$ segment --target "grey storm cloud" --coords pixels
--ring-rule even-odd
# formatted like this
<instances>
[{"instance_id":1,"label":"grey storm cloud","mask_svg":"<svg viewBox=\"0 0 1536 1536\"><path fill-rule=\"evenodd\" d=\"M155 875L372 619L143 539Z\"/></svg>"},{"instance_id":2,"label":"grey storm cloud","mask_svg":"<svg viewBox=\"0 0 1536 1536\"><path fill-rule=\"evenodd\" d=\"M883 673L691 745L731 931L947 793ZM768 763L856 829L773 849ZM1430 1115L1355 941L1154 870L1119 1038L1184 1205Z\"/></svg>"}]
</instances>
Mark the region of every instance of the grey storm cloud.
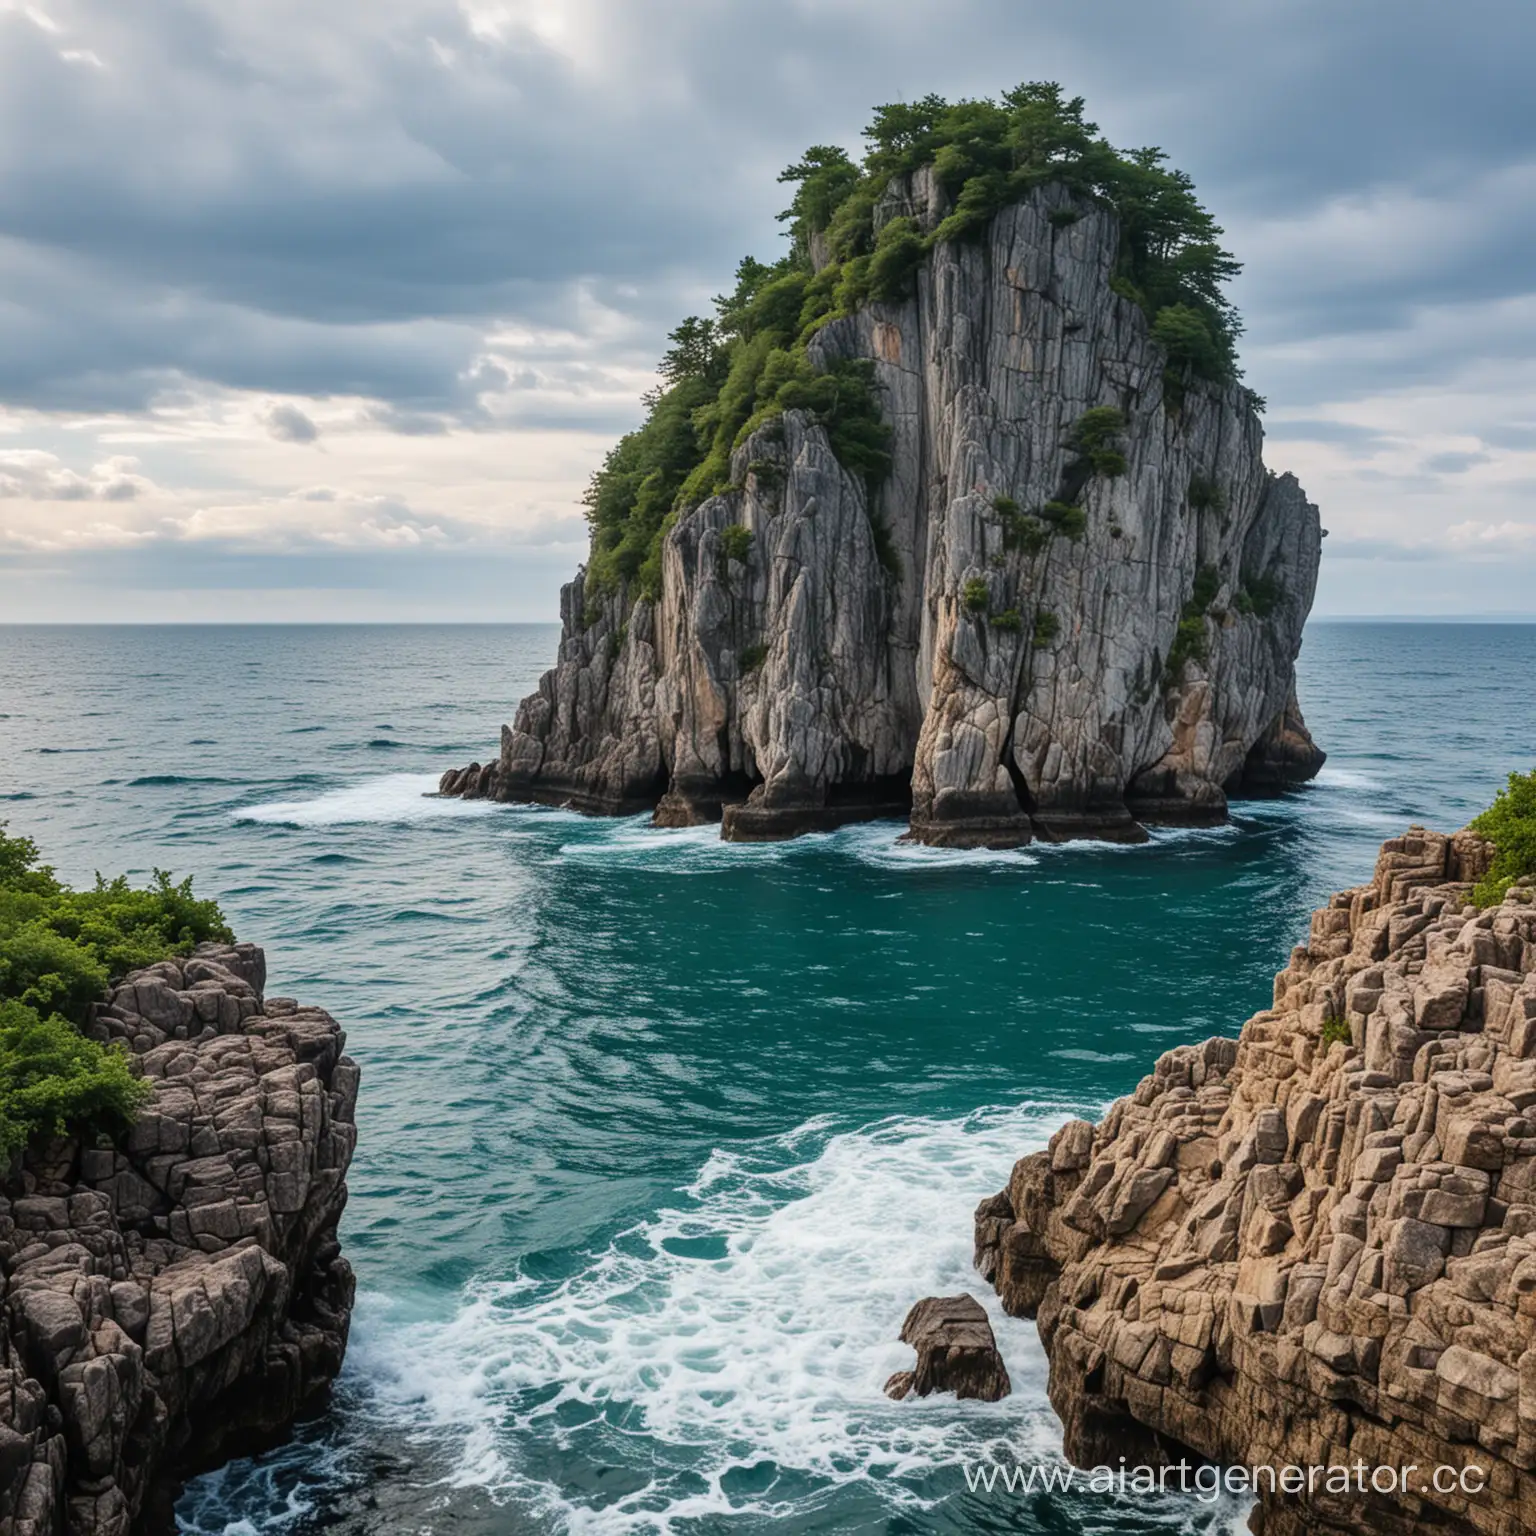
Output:
<instances>
[{"instance_id":1,"label":"grey storm cloud","mask_svg":"<svg viewBox=\"0 0 1536 1536\"><path fill-rule=\"evenodd\" d=\"M472 418L486 333L499 323L580 328L584 295L632 322L609 353L643 365L677 316L705 304L746 249L772 256L778 245L776 172L810 141L856 142L873 103L926 93L988 93L1027 78L1060 78L1118 143L1160 142L1191 173L1249 267L1239 286L1263 389L1302 404L1338 381L1337 363L1294 353L1308 339L1403 332L1426 304L1505 300L1529 292L1536 134L1525 72L1536 45L1536 9L1520 0L1471 0L1453 9L1410 0L1177 1L1150 7L1137 0L845 0L838 5L680 0L574 0L541 8L555 32L442 0L276 0L259 7L202 7L185 0L46 0L0 14L0 397L13 404L82 409L132 408L189 379L292 394L360 394L385 403L396 432L430 431L447 415ZM1385 346L1361 353L1350 376L1361 388L1402 374L1402 359ZM1421 367L1455 364L1455 336L1434 341ZM1310 243L1287 245L1275 224L1312 220ZM1370 255L1383 240L1403 258L1384 264ZM1379 231L1351 246L1356 222ZM558 23L581 35L564 51ZM1511 351L1532 338L1504 329Z\"/></svg>"},{"instance_id":2,"label":"grey storm cloud","mask_svg":"<svg viewBox=\"0 0 1536 1536\"><path fill-rule=\"evenodd\" d=\"M312 419L300 408L290 403L281 403L271 408L267 413L266 420L269 435L279 441L302 444L314 442L320 434Z\"/></svg>"}]
</instances>

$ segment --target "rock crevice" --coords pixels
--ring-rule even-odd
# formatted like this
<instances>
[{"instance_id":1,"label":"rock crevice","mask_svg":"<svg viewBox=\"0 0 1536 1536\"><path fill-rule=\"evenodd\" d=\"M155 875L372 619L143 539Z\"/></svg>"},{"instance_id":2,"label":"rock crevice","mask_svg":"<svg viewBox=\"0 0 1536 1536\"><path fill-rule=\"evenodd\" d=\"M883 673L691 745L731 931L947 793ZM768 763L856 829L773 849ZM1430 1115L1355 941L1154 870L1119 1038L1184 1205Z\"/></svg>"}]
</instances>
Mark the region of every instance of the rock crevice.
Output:
<instances>
[{"instance_id":1,"label":"rock crevice","mask_svg":"<svg viewBox=\"0 0 1536 1536\"><path fill-rule=\"evenodd\" d=\"M1068 1455L1080 1463L1175 1460L1184 1452L1243 1466L1419 1468L1410 1486L1391 1493L1317 1488L1262 1498L1254 1528L1278 1536L1317 1530L1399 1532L1428 1528L1506 1536L1536 1528L1536 891L1514 888L1500 906L1480 912L1468 899L1493 850L1470 832L1447 836L1417 828L1383 846L1371 884L1334 895L1275 982L1273 1006L1248 1021L1238 1037L1174 1049L1097 1125L1075 1120L1015 1167L1008 1186L976 1211L976 1262L1012 1314L1037 1315ZM1478 1468L1465 1486L1434 1487L1428 1477L1435 1467Z\"/></svg>"},{"instance_id":2,"label":"rock crevice","mask_svg":"<svg viewBox=\"0 0 1536 1536\"><path fill-rule=\"evenodd\" d=\"M166 1513L183 1477L254 1446L281 1429L338 1373L346 1343L355 1282L336 1238L353 1147L358 1067L343 1054L345 1035L329 1014L264 994L265 960L260 948L204 945L192 956L131 973L95 1010L88 1035L125 1044L137 1057L154 1095L117 1147L62 1140L27 1153L0 1192L0 1536L123 1536Z\"/></svg>"}]
</instances>

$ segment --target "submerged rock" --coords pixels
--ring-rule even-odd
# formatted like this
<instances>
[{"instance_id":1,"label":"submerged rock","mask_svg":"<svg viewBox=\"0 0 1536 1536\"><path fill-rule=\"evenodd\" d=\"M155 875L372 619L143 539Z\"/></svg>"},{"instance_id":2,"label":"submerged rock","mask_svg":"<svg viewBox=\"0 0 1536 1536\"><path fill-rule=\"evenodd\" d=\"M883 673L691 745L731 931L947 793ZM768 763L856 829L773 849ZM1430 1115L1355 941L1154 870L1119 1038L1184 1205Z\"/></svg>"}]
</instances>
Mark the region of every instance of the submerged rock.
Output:
<instances>
[{"instance_id":1,"label":"submerged rock","mask_svg":"<svg viewBox=\"0 0 1536 1536\"><path fill-rule=\"evenodd\" d=\"M1143 309L1112 286L1120 235L1111 211L1050 184L996 215L980 240L936 245L918 266L910 299L868 303L814 333L813 360L870 359L892 442L892 469L874 496L837 461L822 425L795 409L759 428L733 454L730 488L679 514L662 542L660 599L588 589L582 576L562 589L559 661L518 709L495 760L443 775L442 794L547 802L607 815L652 810L661 826L719 821L726 839L775 839L871 816L910 815L911 836L939 846L1014 846L1038 836L1140 838L1142 821L1219 821L1230 793L1269 792L1312 776L1321 762L1295 705L1294 662L1314 591L1322 538L1318 513L1294 478L1265 470L1259 413L1241 385L1168 379ZM931 167L891 182L875 225L903 216L932 231L949 206ZM1097 469L1076 431L1090 410L1115 420L1113 465Z\"/></svg>"},{"instance_id":2,"label":"submerged rock","mask_svg":"<svg viewBox=\"0 0 1536 1536\"><path fill-rule=\"evenodd\" d=\"M984 1309L973 1296L963 1294L951 1297L922 1299L909 1310L899 1337L917 1350L916 1370L893 1373L883 1391L893 1399L952 1392L956 1397L996 1401L1010 1394L1011 1383Z\"/></svg>"},{"instance_id":3,"label":"submerged rock","mask_svg":"<svg viewBox=\"0 0 1536 1536\"><path fill-rule=\"evenodd\" d=\"M1189 1452L1232 1466L1418 1467L1408 1487L1263 1493L1254 1528L1270 1535L1322 1531L1514 1533L1536 1529L1536 892L1517 888L1490 911L1468 905L1470 886L1486 869L1493 849L1469 832L1450 837L1417 828L1383 845L1371 884L1334 895L1275 982L1274 1002L1230 1038L1174 1049L1097 1126L1073 1120L976 1211L976 1262L1012 1314L1037 1316L1068 1456L1083 1466L1126 1459L1171 1464Z\"/></svg>"},{"instance_id":4,"label":"submerged rock","mask_svg":"<svg viewBox=\"0 0 1536 1536\"><path fill-rule=\"evenodd\" d=\"M346 1037L328 1013L264 995L265 961L260 948L202 945L194 956L131 973L96 1010L88 1035L124 1042L137 1056L154 1095L120 1147L92 1146L68 1139L27 1154L0 1193L0 1262L5 1308L0 1328L0 1536L125 1536L153 1516L163 1523L184 1476L265 1443L336 1377L346 1345L355 1281L336 1238L353 1148L358 1068L343 1052Z\"/></svg>"}]
</instances>

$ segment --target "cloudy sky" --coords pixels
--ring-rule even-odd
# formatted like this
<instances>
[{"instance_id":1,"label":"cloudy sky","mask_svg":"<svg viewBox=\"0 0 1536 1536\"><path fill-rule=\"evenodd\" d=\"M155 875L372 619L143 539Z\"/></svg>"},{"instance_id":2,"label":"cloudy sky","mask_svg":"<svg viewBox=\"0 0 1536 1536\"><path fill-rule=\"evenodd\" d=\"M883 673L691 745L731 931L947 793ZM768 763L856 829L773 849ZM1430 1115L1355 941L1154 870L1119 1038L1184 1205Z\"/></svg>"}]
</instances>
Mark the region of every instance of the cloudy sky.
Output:
<instances>
[{"instance_id":1,"label":"cloudy sky","mask_svg":"<svg viewBox=\"0 0 1536 1536\"><path fill-rule=\"evenodd\" d=\"M1025 79L1061 79L1117 144L1159 143L1192 175L1247 268L1238 285L1248 382L1268 399L1269 462L1298 472L1330 527L1318 613L1536 613L1536 126L1530 91L1536 8L1519 0L858 0L247 0L0 0L0 619L546 619L585 546L579 492L615 435L633 425L666 330L721 289L740 255L779 253L777 171L810 142L856 143L872 103L924 94L990 94Z\"/></svg>"}]
</instances>

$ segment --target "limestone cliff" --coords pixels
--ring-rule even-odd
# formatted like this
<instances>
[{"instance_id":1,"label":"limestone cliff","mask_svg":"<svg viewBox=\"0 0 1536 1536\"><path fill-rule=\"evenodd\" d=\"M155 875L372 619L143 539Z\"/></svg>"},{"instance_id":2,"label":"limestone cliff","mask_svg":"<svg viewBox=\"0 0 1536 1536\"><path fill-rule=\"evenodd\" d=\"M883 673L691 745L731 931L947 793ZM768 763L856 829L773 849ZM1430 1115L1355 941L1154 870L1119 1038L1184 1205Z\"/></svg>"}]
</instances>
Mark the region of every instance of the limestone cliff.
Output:
<instances>
[{"instance_id":1,"label":"limestone cliff","mask_svg":"<svg viewBox=\"0 0 1536 1536\"><path fill-rule=\"evenodd\" d=\"M873 494L843 468L814 418L791 409L735 449L731 489L681 514L664 540L660 600L565 586L558 664L522 704L494 762L444 774L442 791L621 814L652 808L663 825L722 818L726 838L773 838L874 814L909 813L914 836L939 845L1010 845L1040 836L1140 836L1139 821L1220 819L1229 793L1270 791L1312 776L1321 762L1295 705L1293 665L1314 591L1322 536L1317 512L1294 479L1264 469L1260 417L1243 387L1170 376L1142 309L1113 285L1120 231L1110 209L1050 183L995 215L979 240L936 244L922 259L907 300L866 303L813 335L812 362L870 358L892 438L892 469ZM893 179L875 213L875 229L900 216L933 231L949 204L930 169ZM1094 410L1112 419L1117 472L1098 473L1080 427Z\"/></svg>"},{"instance_id":2,"label":"limestone cliff","mask_svg":"<svg viewBox=\"0 0 1536 1536\"><path fill-rule=\"evenodd\" d=\"M1467 899L1492 850L1467 832L1450 838L1417 828L1384 845L1371 884L1335 895L1275 981L1274 1003L1230 1038L1174 1049L1097 1126L1075 1120L1015 1168L1008 1187L977 1210L977 1263L1011 1313L1037 1315L1068 1455L1077 1462L1176 1462L1186 1448L1226 1465L1418 1467L1402 1492L1314 1491L1263 1500L1254 1527L1272 1536L1322 1531L1521 1533L1536 1528L1536 904L1536 890L1513 888L1499 907L1479 912ZM1465 1485L1430 1481L1435 1467L1478 1468Z\"/></svg>"},{"instance_id":3,"label":"limestone cliff","mask_svg":"<svg viewBox=\"0 0 1536 1536\"><path fill-rule=\"evenodd\" d=\"M164 1517L183 1476L248 1448L281 1428L340 1370L355 1285L336 1238L352 1151L358 1070L342 1053L346 1037L327 1013L263 994L266 964L259 948L215 945L129 975L97 1010L87 1034L128 1044L155 1090L120 1150L62 1141L28 1155L0 1192L0 1536L120 1536Z\"/></svg>"}]
</instances>

